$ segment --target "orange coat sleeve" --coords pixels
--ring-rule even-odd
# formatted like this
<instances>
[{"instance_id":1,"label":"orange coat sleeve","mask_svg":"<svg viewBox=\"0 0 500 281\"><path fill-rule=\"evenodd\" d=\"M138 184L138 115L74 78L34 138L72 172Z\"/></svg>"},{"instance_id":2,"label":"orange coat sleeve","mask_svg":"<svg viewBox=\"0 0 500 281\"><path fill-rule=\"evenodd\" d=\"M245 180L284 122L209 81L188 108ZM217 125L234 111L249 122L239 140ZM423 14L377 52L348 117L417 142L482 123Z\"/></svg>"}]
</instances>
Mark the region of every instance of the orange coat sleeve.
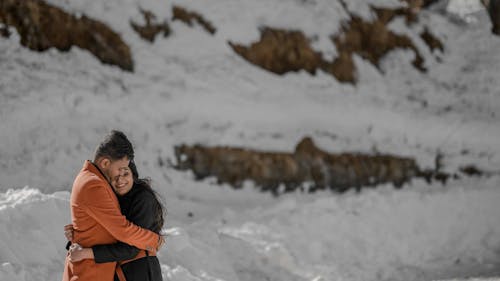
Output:
<instances>
[{"instance_id":1,"label":"orange coat sleeve","mask_svg":"<svg viewBox=\"0 0 500 281\"><path fill-rule=\"evenodd\" d=\"M103 227L114 237L118 240L141 249L152 251L157 249L159 245L159 235L153 232L135 225L127 220L125 216L122 215L117 203L112 196L115 196L110 189L99 182L91 184L90 183L85 196L85 203L83 207L87 213Z\"/></svg>"}]
</instances>

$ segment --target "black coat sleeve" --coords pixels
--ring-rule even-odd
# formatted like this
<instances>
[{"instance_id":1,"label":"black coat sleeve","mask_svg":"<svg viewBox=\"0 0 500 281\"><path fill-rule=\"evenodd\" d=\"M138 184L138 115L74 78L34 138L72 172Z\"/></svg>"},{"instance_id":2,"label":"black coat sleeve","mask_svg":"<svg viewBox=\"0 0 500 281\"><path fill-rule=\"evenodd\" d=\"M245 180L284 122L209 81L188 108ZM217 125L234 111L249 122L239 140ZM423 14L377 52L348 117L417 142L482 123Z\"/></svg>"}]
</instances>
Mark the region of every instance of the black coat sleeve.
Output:
<instances>
[{"instance_id":1,"label":"black coat sleeve","mask_svg":"<svg viewBox=\"0 0 500 281\"><path fill-rule=\"evenodd\" d=\"M140 249L122 242L117 242L119 243L92 246L92 248L94 255L94 259L96 263L100 263L120 261L125 260L132 259L139 253Z\"/></svg>"},{"instance_id":2,"label":"black coat sleeve","mask_svg":"<svg viewBox=\"0 0 500 281\"><path fill-rule=\"evenodd\" d=\"M156 202L153 194L145 190L141 190L135 194L132 200L130 209L126 215L127 219L138 226L152 230L154 226L155 215L155 211L154 207ZM140 250L135 247L119 241L118 243L102 245L97 245L92 247L94 255L95 262L98 263L112 262L126 260L134 258L138 254Z\"/></svg>"}]
</instances>

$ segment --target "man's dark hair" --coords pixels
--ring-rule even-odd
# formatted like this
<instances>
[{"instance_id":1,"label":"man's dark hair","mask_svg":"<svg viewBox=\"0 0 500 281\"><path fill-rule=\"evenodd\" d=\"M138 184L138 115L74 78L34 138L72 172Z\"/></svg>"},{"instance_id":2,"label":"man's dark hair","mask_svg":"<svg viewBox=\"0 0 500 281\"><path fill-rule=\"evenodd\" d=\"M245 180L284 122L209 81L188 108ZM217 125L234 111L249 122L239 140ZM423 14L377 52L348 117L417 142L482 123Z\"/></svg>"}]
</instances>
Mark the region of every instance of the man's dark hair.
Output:
<instances>
[{"instance_id":1,"label":"man's dark hair","mask_svg":"<svg viewBox=\"0 0 500 281\"><path fill-rule=\"evenodd\" d=\"M115 130L112 130L103 140L96 149L94 156L94 161L101 157L105 157L110 158L112 161L121 159L126 156L129 160L133 160L134 156L134 151L131 143L123 132Z\"/></svg>"}]
</instances>

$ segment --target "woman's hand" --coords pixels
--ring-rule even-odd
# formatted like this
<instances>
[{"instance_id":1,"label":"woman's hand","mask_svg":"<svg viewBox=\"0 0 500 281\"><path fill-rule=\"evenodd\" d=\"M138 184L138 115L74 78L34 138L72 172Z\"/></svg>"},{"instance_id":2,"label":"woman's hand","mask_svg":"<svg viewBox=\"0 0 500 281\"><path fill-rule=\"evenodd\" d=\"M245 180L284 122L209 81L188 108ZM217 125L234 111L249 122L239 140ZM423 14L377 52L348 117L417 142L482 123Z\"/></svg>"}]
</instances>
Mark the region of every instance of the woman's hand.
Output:
<instances>
[{"instance_id":1,"label":"woman's hand","mask_svg":"<svg viewBox=\"0 0 500 281\"><path fill-rule=\"evenodd\" d=\"M64 226L64 234L65 236L68 241L72 241L73 237L73 230L74 232L73 225L71 224L69 224Z\"/></svg>"},{"instance_id":2,"label":"woman's hand","mask_svg":"<svg viewBox=\"0 0 500 281\"><path fill-rule=\"evenodd\" d=\"M84 259L94 259L93 251L92 248L83 248L78 244L74 243L76 244L72 244L69 250L69 258L71 262L78 262Z\"/></svg>"},{"instance_id":3,"label":"woman's hand","mask_svg":"<svg viewBox=\"0 0 500 281\"><path fill-rule=\"evenodd\" d=\"M159 244L157 250L156 248L157 253L162 247L165 243L165 237L163 235L159 235Z\"/></svg>"}]
</instances>

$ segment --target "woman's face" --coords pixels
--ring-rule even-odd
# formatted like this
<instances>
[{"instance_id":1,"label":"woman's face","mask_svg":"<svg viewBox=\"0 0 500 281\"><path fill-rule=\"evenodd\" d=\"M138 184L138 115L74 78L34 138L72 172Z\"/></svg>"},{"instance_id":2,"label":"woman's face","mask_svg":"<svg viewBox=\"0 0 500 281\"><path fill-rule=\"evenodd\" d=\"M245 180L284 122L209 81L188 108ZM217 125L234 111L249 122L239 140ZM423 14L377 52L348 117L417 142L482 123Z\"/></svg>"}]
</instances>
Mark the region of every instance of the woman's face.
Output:
<instances>
[{"instance_id":1,"label":"woman's face","mask_svg":"<svg viewBox=\"0 0 500 281\"><path fill-rule=\"evenodd\" d=\"M124 195L130 191L133 185L133 176L131 171L128 167L125 169L123 169L119 176L114 179L111 184L115 192L119 195Z\"/></svg>"}]
</instances>

